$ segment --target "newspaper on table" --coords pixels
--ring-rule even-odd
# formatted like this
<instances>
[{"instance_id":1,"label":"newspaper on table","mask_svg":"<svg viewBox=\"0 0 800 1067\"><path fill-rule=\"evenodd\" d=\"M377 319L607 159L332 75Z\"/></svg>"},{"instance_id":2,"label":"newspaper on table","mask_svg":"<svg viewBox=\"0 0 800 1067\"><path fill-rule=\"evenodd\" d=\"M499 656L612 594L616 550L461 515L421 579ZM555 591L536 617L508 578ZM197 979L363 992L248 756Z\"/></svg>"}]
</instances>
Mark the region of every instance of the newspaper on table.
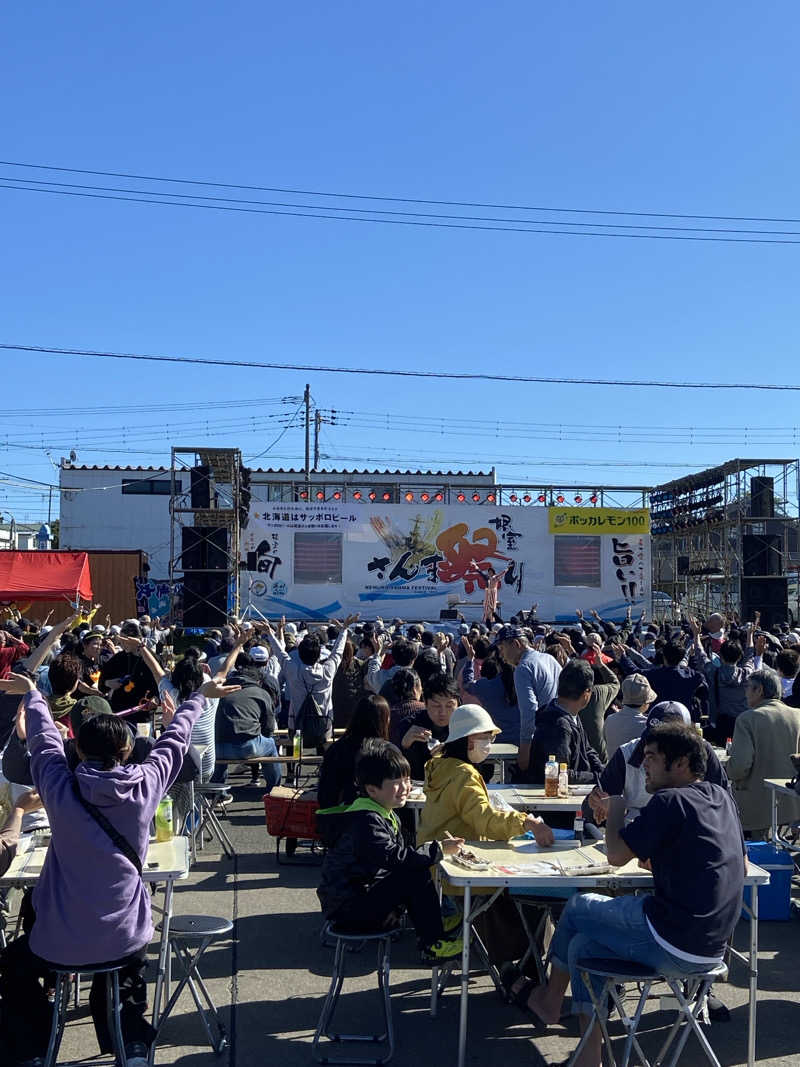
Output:
<instances>
[{"instance_id":1,"label":"newspaper on table","mask_svg":"<svg viewBox=\"0 0 800 1067\"><path fill-rule=\"evenodd\" d=\"M550 858L538 858L530 863L495 864L495 869L502 873L510 875L523 875L531 877L573 876L596 876L611 873L614 869L611 864L594 862L590 859L579 848L565 853L565 860L558 855L554 855ZM576 856L587 862L581 863L572 862Z\"/></svg>"}]
</instances>

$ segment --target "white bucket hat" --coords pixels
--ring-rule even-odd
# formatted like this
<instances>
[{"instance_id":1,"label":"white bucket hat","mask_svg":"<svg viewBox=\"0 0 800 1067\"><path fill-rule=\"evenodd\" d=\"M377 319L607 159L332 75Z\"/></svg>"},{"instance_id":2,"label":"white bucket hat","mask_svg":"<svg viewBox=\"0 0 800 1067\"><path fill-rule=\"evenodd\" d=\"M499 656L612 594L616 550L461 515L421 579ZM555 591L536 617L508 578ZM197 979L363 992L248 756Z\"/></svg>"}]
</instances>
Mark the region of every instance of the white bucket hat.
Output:
<instances>
[{"instance_id":1,"label":"white bucket hat","mask_svg":"<svg viewBox=\"0 0 800 1067\"><path fill-rule=\"evenodd\" d=\"M478 733L491 732L495 737L502 732L494 723L487 711L481 706L474 704L466 704L458 707L453 711L449 723L448 737L445 742L449 743Z\"/></svg>"}]
</instances>

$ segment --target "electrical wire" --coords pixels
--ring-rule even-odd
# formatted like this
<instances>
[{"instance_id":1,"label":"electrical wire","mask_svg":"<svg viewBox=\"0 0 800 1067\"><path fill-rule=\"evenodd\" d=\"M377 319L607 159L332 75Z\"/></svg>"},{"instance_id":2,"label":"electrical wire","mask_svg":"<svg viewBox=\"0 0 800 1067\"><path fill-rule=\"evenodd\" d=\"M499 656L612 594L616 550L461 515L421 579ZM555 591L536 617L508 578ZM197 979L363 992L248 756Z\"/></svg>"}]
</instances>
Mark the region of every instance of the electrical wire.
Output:
<instances>
[{"instance_id":1,"label":"electrical wire","mask_svg":"<svg viewBox=\"0 0 800 1067\"><path fill-rule=\"evenodd\" d=\"M593 226L608 230L643 230L686 233L747 234L800 237L800 231L709 227L664 225L590 222L574 222L562 220L525 219L491 216L437 213L361 207L354 208L326 205L280 201L249 200L240 198L205 196L199 194L171 193L162 190L132 189L115 186L86 185L31 179L10 179L0 174L0 182L21 181L33 187L29 191L56 191L62 189L76 189L94 192L132 194L147 197L168 197L170 201L202 201L206 204L240 205L299 209L305 211L323 210L352 213L388 215L396 217L452 221L481 222L508 224L555 226L568 226L577 230ZM0 185L1 188L21 189L18 185Z\"/></svg>"},{"instance_id":2,"label":"electrical wire","mask_svg":"<svg viewBox=\"0 0 800 1067\"><path fill-rule=\"evenodd\" d=\"M0 350L96 358L167 363L313 372L320 373L381 376L466 381L496 381L529 384L583 385L624 387L729 390L747 390L800 392L800 385L757 382L751 383L718 382L714 383L694 382L673 382L653 380L606 379L576 377L553 377L491 374L480 372L423 371L369 367L363 368L336 367L310 364L249 361L216 358L202 359L195 357L126 353L24 344L0 343Z\"/></svg>"},{"instance_id":3,"label":"electrical wire","mask_svg":"<svg viewBox=\"0 0 800 1067\"><path fill-rule=\"evenodd\" d=\"M412 198L370 194L333 192L329 191L211 181L201 179L179 178L123 172L77 168L17 161L0 161L2 166L105 177L110 177L216 188L310 196L383 202L496 210L533 211L575 214L591 214L624 217L687 219L695 221L747 222L769 224L787 224L800 225L800 219L784 218L688 214L661 212L648 212L566 207L538 206L486 202Z\"/></svg>"},{"instance_id":4,"label":"electrical wire","mask_svg":"<svg viewBox=\"0 0 800 1067\"><path fill-rule=\"evenodd\" d=\"M687 233L618 233L583 230L579 231L541 228L541 224L532 227L523 220L517 226L435 221L406 218L372 218L355 215L342 216L313 211L235 206L218 203L197 203L177 200L173 201L158 199L164 193L133 196L116 193L88 192L58 188L33 187L29 185L9 184L10 179L1 179L0 189L100 200L137 203L215 211L312 219L353 223L491 232L547 234L556 236L589 237L630 240L685 241L708 243L733 243L787 245L798 245L800 241L781 237L705 236Z\"/></svg>"},{"instance_id":5,"label":"electrical wire","mask_svg":"<svg viewBox=\"0 0 800 1067\"><path fill-rule=\"evenodd\" d=\"M290 428L303 406L305 401L302 399L296 410L284 428L270 445L269 445L262 451L254 455L247 458L246 462L250 462L267 454L283 437Z\"/></svg>"},{"instance_id":6,"label":"electrical wire","mask_svg":"<svg viewBox=\"0 0 800 1067\"><path fill-rule=\"evenodd\" d=\"M96 413L109 415L124 414L153 414L157 412L196 411L206 412L208 408L207 400L186 403L142 404L118 406L108 405L83 406L75 408L41 409L4 409L3 418L18 418L28 421L32 419L40 420L44 418L76 418ZM214 408L259 407L265 405L284 405L290 402L289 398L247 398L235 400L214 400ZM296 398L292 398L290 403L296 403Z\"/></svg>"}]
</instances>

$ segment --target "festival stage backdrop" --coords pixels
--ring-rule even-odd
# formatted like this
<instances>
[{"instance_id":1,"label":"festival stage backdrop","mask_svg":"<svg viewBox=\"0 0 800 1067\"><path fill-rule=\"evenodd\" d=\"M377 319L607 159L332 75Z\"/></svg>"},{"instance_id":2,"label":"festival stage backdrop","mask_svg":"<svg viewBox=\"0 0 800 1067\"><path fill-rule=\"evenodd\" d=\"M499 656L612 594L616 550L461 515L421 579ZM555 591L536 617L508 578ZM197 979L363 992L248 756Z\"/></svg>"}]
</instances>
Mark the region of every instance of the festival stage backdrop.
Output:
<instances>
[{"instance_id":1,"label":"festival stage backdrop","mask_svg":"<svg viewBox=\"0 0 800 1067\"><path fill-rule=\"evenodd\" d=\"M505 573L499 595L501 615L505 618L538 602L538 617L545 620L575 619L575 609L595 609L609 619L622 618L627 607L650 609L650 513L645 509L563 508L481 505L366 504L362 502L298 503L265 502L254 499L242 538L241 608L267 616L318 619L358 612L364 617L438 621L440 610L455 606L469 619L480 618L488 569Z\"/></svg>"}]
</instances>

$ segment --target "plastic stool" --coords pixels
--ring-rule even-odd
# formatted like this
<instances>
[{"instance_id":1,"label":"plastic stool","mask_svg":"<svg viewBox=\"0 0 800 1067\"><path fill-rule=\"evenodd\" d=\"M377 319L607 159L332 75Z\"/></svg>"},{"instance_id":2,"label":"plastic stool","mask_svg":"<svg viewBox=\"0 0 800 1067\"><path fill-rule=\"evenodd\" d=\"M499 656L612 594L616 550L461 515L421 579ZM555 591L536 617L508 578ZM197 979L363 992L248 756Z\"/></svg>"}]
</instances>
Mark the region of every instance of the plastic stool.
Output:
<instances>
[{"instance_id":1,"label":"plastic stool","mask_svg":"<svg viewBox=\"0 0 800 1067\"><path fill-rule=\"evenodd\" d=\"M226 855L230 858L235 857L235 849L230 839L222 825L214 808L214 801L220 794L227 792L228 786L223 783L195 783L195 794L199 802L200 812L199 823L194 832L195 836L200 834L200 847L202 848L204 830L208 827L211 834L216 837Z\"/></svg>"},{"instance_id":2,"label":"plastic stool","mask_svg":"<svg viewBox=\"0 0 800 1067\"><path fill-rule=\"evenodd\" d=\"M709 991L715 980L725 980L728 972L724 962L704 971L676 974L660 974L644 965L619 959L583 959L577 961L577 967L586 986L593 1005L589 1026L569 1061L570 1067L576 1060L586 1042L595 1022L600 1026L611 1066L616 1067L606 1023L605 1010L609 995L618 1010L626 1035L621 1067L627 1067L631 1053L635 1049L643 1067L650 1067L636 1036L643 1012L652 984L665 981L678 1003L678 1013L656 1058L655 1064L676 1067L691 1030L695 1033L705 1054L714 1067L721 1066L699 1024ZM636 1009L632 1018L626 1013L623 1000L617 987L626 982L640 983L640 991ZM598 997L589 979L591 975L604 978L604 985ZM666 1057L674 1042L676 1046L668 1062Z\"/></svg>"},{"instance_id":3,"label":"plastic stool","mask_svg":"<svg viewBox=\"0 0 800 1067\"><path fill-rule=\"evenodd\" d=\"M394 1053L394 1039L389 988L390 968L390 950L394 932L390 930L374 933L355 933L337 929L334 924L328 923L323 932L324 937L332 939L335 943L335 954L332 978L312 1044L312 1054L317 1061L326 1064L382 1065L388 1062ZM345 977L345 961L348 944L374 942L377 947L377 976L384 1022L384 1032L379 1034L340 1034L331 1032L332 1021ZM386 1054L370 1058L331 1058L321 1053L319 1046L322 1035L334 1042L348 1042L387 1043Z\"/></svg>"},{"instance_id":4,"label":"plastic stool","mask_svg":"<svg viewBox=\"0 0 800 1067\"><path fill-rule=\"evenodd\" d=\"M173 917L170 922L169 933L169 943L181 965L182 975L158 1021L158 1033L172 1011L184 988L188 984L212 1049L218 1056L227 1047L228 1041L227 1033L218 1016L216 1008L198 969L199 960L212 942L229 936L233 930L233 923L227 919L210 916L184 915ZM199 999L198 987L206 1003L205 1008ZM209 1014L216 1030L216 1036L208 1019Z\"/></svg>"},{"instance_id":5,"label":"plastic stool","mask_svg":"<svg viewBox=\"0 0 800 1067\"><path fill-rule=\"evenodd\" d=\"M119 974L124 965L116 965L108 967L84 967L72 966L66 969L53 968L56 978L53 1016L47 1052L43 1061L43 1067L55 1067L64 1031L72 976L91 974L106 974L108 1014L108 1023L116 1056L121 1067L127 1067L127 1063L121 1027L121 1011L119 981Z\"/></svg>"}]
</instances>

